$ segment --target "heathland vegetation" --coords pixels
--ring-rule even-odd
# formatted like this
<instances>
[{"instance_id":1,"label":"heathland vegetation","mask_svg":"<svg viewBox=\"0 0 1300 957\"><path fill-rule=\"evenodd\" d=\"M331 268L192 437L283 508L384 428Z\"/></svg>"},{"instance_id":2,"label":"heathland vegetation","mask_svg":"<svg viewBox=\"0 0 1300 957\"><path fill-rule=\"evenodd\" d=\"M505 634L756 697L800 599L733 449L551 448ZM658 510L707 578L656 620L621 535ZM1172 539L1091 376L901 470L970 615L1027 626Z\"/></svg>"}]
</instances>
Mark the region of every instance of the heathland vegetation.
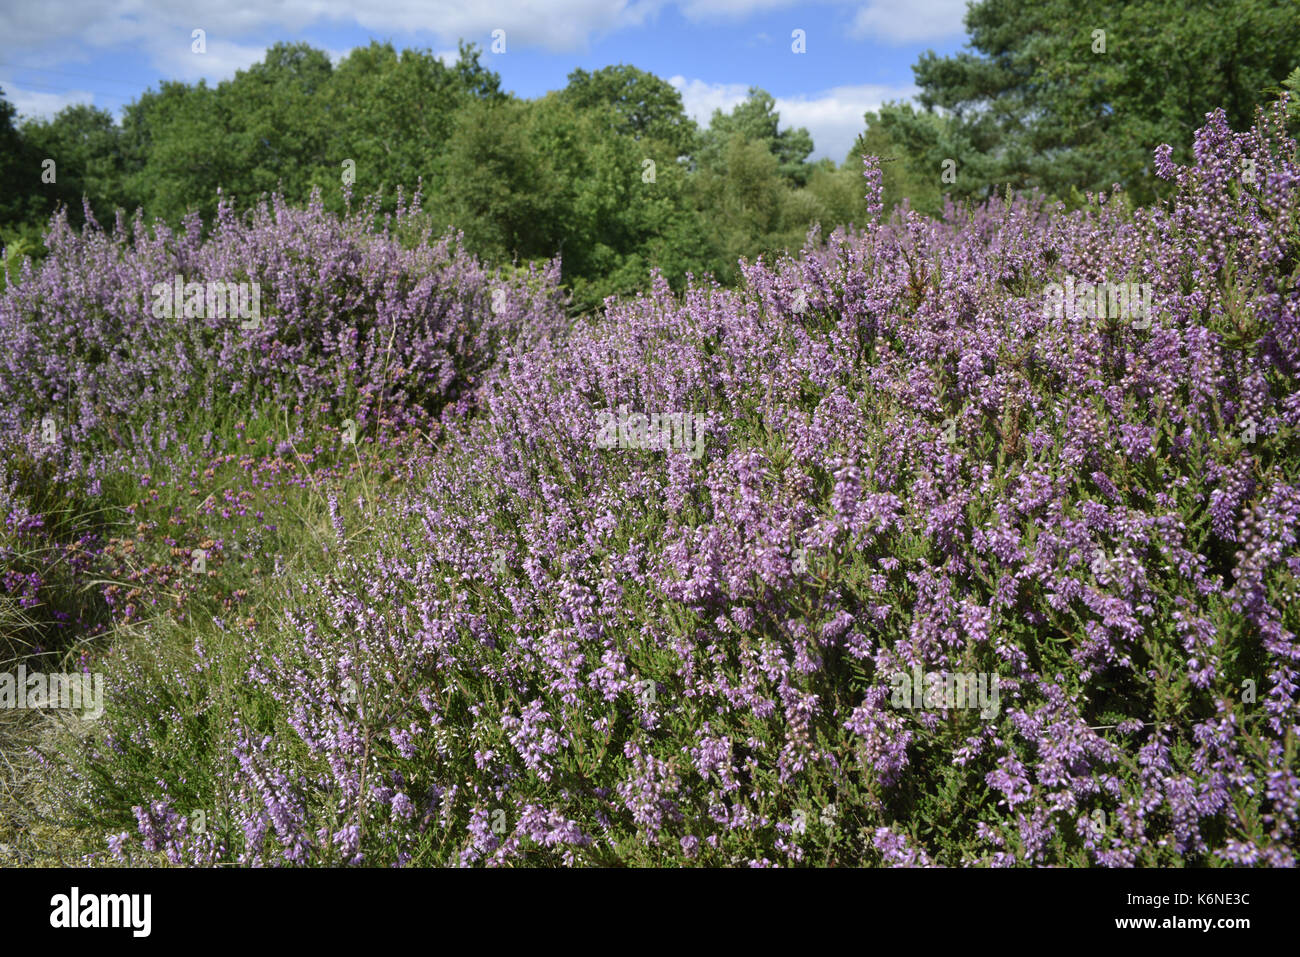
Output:
<instances>
[{"instance_id":1,"label":"heathland vegetation","mask_svg":"<svg viewBox=\"0 0 1300 957\"><path fill-rule=\"evenodd\" d=\"M1091 33L1061 33L1077 4L989 0L971 8L973 54L919 64L923 110L894 105L873 116L846 163L810 163L807 133L783 128L763 91L698 130L670 84L627 66L573 74L566 88L531 102L507 96L468 46L455 65L376 43L335 64L311 48L284 45L217 88L168 83L129 106L122 122L83 106L45 122L1 123L7 273L0 299L0 651L14 675L102 675L99 720L50 704L52 679L0 682L0 857L7 863L858 865L1294 865L1300 810L1295 744L1300 715L1300 110L1300 26L1249 0L1230 3L1236 34L1210 44L1201 5L1134 4L1097 54ZM1167 45L1181 36L1202 60L1235 64L1209 80L1180 66Z\"/></svg>"}]
</instances>

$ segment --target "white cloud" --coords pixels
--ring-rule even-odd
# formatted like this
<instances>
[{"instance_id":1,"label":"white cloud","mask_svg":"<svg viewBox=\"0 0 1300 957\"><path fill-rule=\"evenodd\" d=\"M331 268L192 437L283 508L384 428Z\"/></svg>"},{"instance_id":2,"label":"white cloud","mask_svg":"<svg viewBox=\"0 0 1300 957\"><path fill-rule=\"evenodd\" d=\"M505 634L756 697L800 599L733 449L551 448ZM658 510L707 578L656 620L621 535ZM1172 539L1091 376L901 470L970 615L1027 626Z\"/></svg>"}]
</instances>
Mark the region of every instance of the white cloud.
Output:
<instances>
[{"instance_id":1,"label":"white cloud","mask_svg":"<svg viewBox=\"0 0 1300 957\"><path fill-rule=\"evenodd\" d=\"M887 100L909 100L920 91L913 85L894 87L883 85L868 84L837 87L819 95L788 98L776 97L775 108L780 114L783 126L808 128L816 148L811 158L829 157L838 163L843 161L856 138L865 128L863 113L876 110Z\"/></svg>"},{"instance_id":2,"label":"white cloud","mask_svg":"<svg viewBox=\"0 0 1300 957\"><path fill-rule=\"evenodd\" d=\"M94 104L94 94L88 91L80 90L61 92L47 92L25 89L0 78L0 87L4 92L4 97L14 105L19 119L35 119L48 120L64 108L77 103Z\"/></svg>"},{"instance_id":3,"label":"white cloud","mask_svg":"<svg viewBox=\"0 0 1300 957\"><path fill-rule=\"evenodd\" d=\"M942 39L963 34L965 30L963 23L968 0L871 0L857 11L849 34L857 39L870 39L899 44Z\"/></svg>"},{"instance_id":4,"label":"white cloud","mask_svg":"<svg viewBox=\"0 0 1300 957\"><path fill-rule=\"evenodd\" d=\"M817 94L775 98L775 109L780 114L781 128L806 127L813 138L815 148L812 159L828 157L838 163L843 161L857 136L864 128L863 113L875 110L886 100L908 100L919 91L914 85L896 87L869 84L837 87ZM714 83L674 76L667 81L680 91L686 112L703 126L707 126L716 108L728 112L747 97L747 84Z\"/></svg>"},{"instance_id":5,"label":"white cloud","mask_svg":"<svg viewBox=\"0 0 1300 957\"><path fill-rule=\"evenodd\" d=\"M195 75L183 57L189 55L192 29L206 30L211 72L201 74L214 81L254 62L246 51L265 49L250 41L281 31L293 35L312 25L355 24L378 34L409 34L427 38L444 48L462 38L490 50L493 30L504 29L508 48L540 48L559 53L584 49L591 39L623 28L639 26L658 13L664 0L432 0L218 0L36 0L0 7L0 59L11 60L20 53L30 65L54 51L81 48L103 49L128 48L160 68L183 67L177 79Z\"/></svg>"},{"instance_id":6,"label":"white cloud","mask_svg":"<svg viewBox=\"0 0 1300 957\"><path fill-rule=\"evenodd\" d=\"M162 73L170 79L195 82L202 78L212 83L235 77L235 73L263 60L266 54L266 44L238 44L208 33L205 52L193 53L189 41L184 45L170 45L156 52L153 61Z\"/></svg>"},{"instance_id":7,"label":"white cloud","mask_svg":"<svg viewBox=\"0 0 1300 957\"><path fill-rule=\"evenodd\" d=\"M746 98L748 91L748 84L715 84L696 79L687 80L684 76L677 75L669 78L668 82L678 90L682 97L684 110L693 118L703 126L707 126L715 109L721 109L726 113Z\"/></svg>"}]
</instances>

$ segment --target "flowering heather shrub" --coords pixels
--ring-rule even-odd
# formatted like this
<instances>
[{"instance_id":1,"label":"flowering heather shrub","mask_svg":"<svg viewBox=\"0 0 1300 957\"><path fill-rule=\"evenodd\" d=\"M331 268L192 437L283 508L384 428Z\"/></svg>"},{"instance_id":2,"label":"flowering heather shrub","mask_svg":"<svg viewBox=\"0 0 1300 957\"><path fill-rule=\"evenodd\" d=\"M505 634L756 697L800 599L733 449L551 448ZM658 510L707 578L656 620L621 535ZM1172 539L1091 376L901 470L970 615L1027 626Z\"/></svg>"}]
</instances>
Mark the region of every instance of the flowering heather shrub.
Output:
<instances>
[{"instance_id":1,"label":"flowering heather shrub","mask_svg":"<svg viewBox=\"0 0 1300 957\"><path fill-rule=\"evenodd\" d=\"M323 864L727 864L1048 865L1295 864L1300 783L1296 776L1300 360L1300 163L1275 111L1238 136L1214 113L1196 137L1196 166L1177 169L1160 150L1156 168L1179 187L1169 205L1133 212L1115 195L1070 215L1021 197L933 222L911 214L806 248L800 258L748 265L738 292L699 282L678 300L663 283L560 336L506 345L480 381L478 414L447 419L438 445L408 452L405 483L377 515L331 496L331 556L323 574L291 579L278 620L222 628L178 656L161 627L136 654L114 656L105 732L76 762L84 812L123 860L155 853L177 863ZM703 416L705 453L599 440L603 413L622 408ZM1152 284L1150 324L1044 307L1044 289L1070 275L1078 282ZM992 710L899 703L897 675L994 674L1000 693ZM868 163L869 202L879 203L879 171Z\"/></svg>"},{"instance_id":2,"label":"flowering heather shrub","mask_svg":"<svg viewBox=\"0 0 1300 957\"><path fill-rule=\"evenodd\" d=\"M137 220L105 234L94 222L78 234L61 214L50 224L49 256L0 292L0 544L0 660L56 649L99 632L109 618L128 623L163 598L190 592L193 549L211 550L216 567L223 558L222 533L188 535L193 502L153 521L144 498L195 483L194 479L273 436L271 472L301 454L320 481L330 470L320 444L338 449L338 430L350 419L360 442L387 425L415 428L445 409L462 415L500 340L518 337L524 345L559 328L564 310L556 291L558 263L497 278L459 248L457 238L416 235L419 196L381 224L369 204L340 221L322 210L318 198L301 211L274 201L239 220L225 203L207 240L192 217L181 234ZM177 277L196 282L258 283L259 322L247 323L236 312L158 315L153 287ZM221 518L242 512L247 489L219 489ZM145 526L158 535L151 555L135 545Z\"/></svg>"},{"instance_id":3,"label":"flowering heather shrub","mask_svg":"<svg viewBox=\"0 0 1300 957\"><path fill-rule=\"evenodd\" d=\"M78 234L60 214L46 239L51 254L0 295L0 426L8 436L22 436L32 454L64 463L62 478L92 480L155 461L178 440L198 449L200 435L249 414L336 426L351 418L363 434L386 409L405 424L420 422L449 404L464 413L476 380L489 368L499 341L517 336L526 344L559 328L564 312L556 292L559 262L509 278L496 278L458 246L456 238L405 237L420 200L400 208L393 222L376 223L373 202L340 221L324 211L317 195L306 209L287 208L278 198L241 219L223 202L209 239L203 240L196 216L177 234L160 222L150 229L138 215L129 230L120 219L111 235L92 222ZM155 316L154 284L171 285L178 274L186 282L257 283L260 314L256 323L206 307L188 319ZM42 435L42 422L52 418L53 441Z\"/></svg>"}]
</instances>

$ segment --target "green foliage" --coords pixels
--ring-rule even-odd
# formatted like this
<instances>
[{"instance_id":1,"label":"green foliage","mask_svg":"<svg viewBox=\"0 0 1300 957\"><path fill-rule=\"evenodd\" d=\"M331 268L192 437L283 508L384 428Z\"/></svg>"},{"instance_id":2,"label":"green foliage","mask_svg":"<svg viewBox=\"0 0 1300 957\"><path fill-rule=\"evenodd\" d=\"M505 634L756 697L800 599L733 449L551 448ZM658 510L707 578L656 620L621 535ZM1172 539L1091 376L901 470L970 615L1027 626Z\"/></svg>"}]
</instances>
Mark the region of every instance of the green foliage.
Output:
<instances>
[{"instance_id":1,"label":"green foliage","mask_svg":"<svg viewBox=\"0 0 1300 957\"><path fill-rule=\"evenodd\" d=\"M344 161L351 160L355 176L354 190L361 194L383 193L382 209L393 210L399 185L411 194L422 179L427 183L439 177L458 111L473 102L500 102L499 78L479 64L475 47L461 45L459 62L449 67L428 51L406 50L399 55L389 43L357 48L335 68L324 53L305 44L278 44L268 50L264 60L214 88L164 82L158 92L149 91L127 108L122 130L131 202L173 223L192 208L211 221L219 187L246 207L264 193L279 191L292 203L305 202L313 186L320 187L329 207L342 209Z\"/></svg>"},{"instance_id":2,"label":"green foliage","mask_svg":"<svg viewBox=\"0 0 1300 957\"><path fill-rule=\"evenodd\" d=\"M645 139L661 142L676 151L676 156L691 156L698 147L699 131L694 121L685 113L679 91L664 80L629 65L619 64L589 73L579 68L568 76L568 85L559 95L581 111L607 105L614 110L614 130L638 141Z\"/></svg>"},{"instance_id":3,"label":"green foliage","mask_svg":"<svg viewBox=\"0 0 1300 957\"><path fill-rule=\"evenodd\" d=\"M126 202L122 187L124 168L120 130L108 111L79 104L66 107L50 121L31 121L24 124L22 132L29 148L39 160L52 159L55 163L56 182L46 185L51 212L56 203L66 205L75 222L81 221L83 196L89 199L93 213L100 222L110 222L115 209Z\"/></svg>"},{"instance_id":4,"label":"green foliage","mask_svg":"<svg viewBox=\"0 0 1300 957\"><path fill-rule=\"evenodd\" d=\"M764 143L737 132L732 134L719 155L700 171L696 187L704 197L713 197L711 223L724 264L722 274L724 281L734 282L738 276L736 262L741 256L749 257L780 248L787 237L787 212L790 208L787 190L781 176L778 157Z\"/></svg>"},{"instance_id":5,"label":"green foliage","mask_svg":"<svg viewBox=\"0 0 1300 957\"><path fill-rule=\"evenodd\" d=\"M39 229L29 223L17 228L0 232L0 291L3 291L7 284L17 280L21 274L24 260L39 258L43 250L40 246Z\"/></svg>"},{"instance_id":6,"label":"green foliage","mask_svg":"<svg viewBox=\"0 0 1300 957\"><path fill-rule=\"evenodd\" d=\"M812 169L805 161L815 146L806 128L780 130L774 97L759 88L751 86L746 100L734 107L730 114L715 110L708 129L704 135L700 156L700 163L707 167L725 166L731 142L735 136L760 143L777 159L779 174L793 186L806 185Z\"/></svg>"},{"instance_id":7,"label":"green foliage","mask_svg":"<svg viewBox=\"0 0 1300 957\"><path fill-rule=\"evenodd\" d=\"M862 223L865 212L861 163L858 157L856 167L852 154L847 162L838 168L831 161L825 160L814 166L806 191L813 203L813 213L810 219L817 221L827 233L836 226Z\"/></svg>"},{"instance_id":8,"label":"green foliage","mask_svg":"<svg viewBox=\"0 0 1300 957\"><path fill-rule=\"evenodd\" d=\"M541 149L527 134L528 106L514 101L480 102L468 105L456 115L443 160L443 180L434 207L441 215L441 222L463 230L469 247L494 260L514 260L544 255L540 237L550 231L554 196L565 187L547 174Z\"/></svg>"},{"instance_id":9,"label":"green foliage","mask_svg":"<svg viewBox=\"0 0 1300 957\"><path fill-rule=\"evenodd\" d=\"M483 104L501 104L506 98L499 90L499 76L480 65L476 47L461 43L458 62L449 67L429 51L405 50L399 54L390 44L371 43L368 47L354 49L337 67L321 98L320 116L330 135L315 180L337 210L341 201L342 165L346 159L355 162L355 191L363 196L382 191L385 196L384 209L392 209L399 185L409 195L423 179L425 192L448 192L451 187L444 179L453 135L463 131L466 123L479 123ZM471 110L470 118L460 117L461 110Z\"/></svg>"},{"instance_id":10,"label":"green foliage","mask_svg":"<svg viewBox=\"0 0 1300 957\"><path fill-rule=\"evenodd\" d=\"M48 187L41 183L40 159L14 122L16 111L12 104L3 98L3 89L0 89L0 181L5 187L0 193L0 229L11 230L25 223L43 219L50 209Z\"/></svg>"},{"instance_id":11,"label":"green foliage","mask_svg":"<svg viewBox=\"0 0 1300 957\"><path fill-rule=\"evenodd\" d=\"M1300 130L1300 67L1298 67L1283 81L1282 85L1289 94L1290 98L1286 110L1288 120L1294 130Z\"/></svg>"},{"instance_id":12,"label":"green foliage","mask_svg":"<svg viewBox=\"0 0 1300 957\"><path fill-rule=\"evenodd\" d=\"M220 113L228 125L224 144L232 177L222 185L238 199L250 200L262 194L277 191L300 200L308 195L313 167L324 165L328 118L322 109L322 93L331 79L332 68L327 55L304 44L278 44L270 49L263 61L220 85L217 91Z\"/></svg>"},{"instance_id":13,"label":"green foliage","mask_svg":"<svg viewBox=\"0 0 1300 957\"><path fill-rule=\"evenodd\" d=\"M1175 147L1175 161L1187 162L1191 133L1214 107L1223 107L1234 130L1248 127L1269 86L1277 83L1300 58L1300 18L1286 5L1264 0L1193 0L1175 5L1156 0L1117 4L1100 0L982 0L970 6L966 19L972 49L947 58L927 52L914 67L923 114L899 103L881 108L881 119L888 133L910 153L912 168L935 178L944 159L955 160L958 180L944 189L959 198L988 198L1008 184L1017 190L1035 186L1062 197L1071 189L1105 191L1119 181L1140 204L1150 202L1160 193L1151 166L1151 152L1163 142ZM929 114L938 108L950 122L936 125Z\"/></svg>"},{"instance_id":14,"label":"green foliage","mask_svg":"<svg viewBox=\"0 0 1300 957\"><path fill-rule=\"evenodd\" d=\"M127 174L125 188L132 205L143 206L150 216L175 222L192 209L197 209L207 222L215 216L218 189L234 181L234 154L216 145L224 142L228 125L218 92L201 80L196 87L177 82L163 82L157 92L150 90L126 108L123 123L123 143Z\"/></svg>"}]
</instances>

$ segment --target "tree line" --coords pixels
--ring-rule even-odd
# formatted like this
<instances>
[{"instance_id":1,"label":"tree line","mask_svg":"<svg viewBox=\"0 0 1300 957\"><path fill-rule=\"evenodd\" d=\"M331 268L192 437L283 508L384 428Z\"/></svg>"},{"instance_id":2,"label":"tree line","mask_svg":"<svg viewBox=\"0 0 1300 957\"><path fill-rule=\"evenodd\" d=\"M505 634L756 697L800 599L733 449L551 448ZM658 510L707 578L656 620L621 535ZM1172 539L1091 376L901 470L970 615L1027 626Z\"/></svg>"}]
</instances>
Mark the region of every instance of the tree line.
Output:
<instances>
[{"instance_id":1,"label":"tree line","mask_svg":"<svg viewBox=\"0 0 1300 957\"><path fill-rule=\"evenodd\" d=\"M262 61L216 85L164 82L129 103L119 123L105 109L71 105L52 118L20 121L0 92L0 237L10 249L36 253L47 217L62 205L80 222L84 200L99 223L109 224L118 208L177 223L190 211L211 222L220 194L244 207L273 190L301 204L318 188L327 207L341 211L349 197L376 195L385 211L420 186L424 219L435 229L459 228L470 250L495 263L562 257L563 279L581 309L644 287L654 266L678 289L690 273L735 282L738 260L798 247L815 224L825 233L864 218L862 154L883 157L885 202L938 214L946 202L978 202L1004 188L1035 189L1072 203L1120 182L1136 203L1158 200L1162 186L1150 167L1153 147L1167 141L1181 162L1190 158L1190 136L1211 109L1223 106L1234 129L1249 126L1255 108L1288 85L1300 89L1300 17L1268 0L1140 0L981 0L967 11L968 49L948 58L926 53L915 66L919 104L890 103L864 116L864 129L843 162L809 160L815 146L807 130L782 128L772 95L755 87L731 112L717 110L704 128L687 116L678 90L657 76L625 64L572 72L565 87L531 100L507 94L476 48L462 42L456 62L374 41L336 63L305 43L273 45Z\"/></svg>"}]
</instances>

